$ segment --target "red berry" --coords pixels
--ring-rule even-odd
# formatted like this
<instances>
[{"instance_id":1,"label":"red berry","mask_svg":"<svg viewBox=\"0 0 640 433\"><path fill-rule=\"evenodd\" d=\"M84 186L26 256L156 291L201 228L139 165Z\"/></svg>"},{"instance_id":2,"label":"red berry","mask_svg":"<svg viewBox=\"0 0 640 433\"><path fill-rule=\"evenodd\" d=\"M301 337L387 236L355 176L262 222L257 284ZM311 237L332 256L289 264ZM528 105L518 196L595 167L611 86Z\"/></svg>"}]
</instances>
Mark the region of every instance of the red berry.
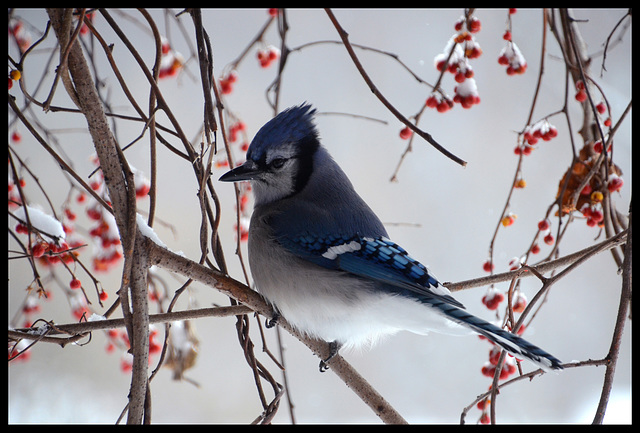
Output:
<instances>
[{"instance_id":1,"label":"red berry","mask_svg":"<svg viewBox=\"0 0 640 433\"><path fill-rule=\"evenodd\" d=\"M602 102L600 102L596 107L597 111L601 114L604 114L606 111L606 105Z\"/></svg>"},{"instance_id":2,"label":"red berry","mask_svg":"<svg viewBox=\"0 0 640 433\"><path fill-rule=\"evenodd\" d=\"M407 126L405 126L400 132L399 134L400 138L405 140L410 138L412 134L412 130Z\"/></svg>"},{"instance_id":3,"label":"red berry","mask_svg":"<svg viewBox=\"0 0 640 433\"><path fill-rule=\"evenodd\" d=\"M49 245L43 242L42 242L35 245L34 246L32 252L34 258L38 258L42 257L47 250Z\"/></svg>"},{"instance_id":4,"label":"red berry","mask_svg":"<svg viewBox=\"0 0 640 433\"><path fill-rule=\"evenodd\" d=\"M585 91L582 89L576 93L575 98L578 102L583 102L587 99L587 95Z\"/></svg>"},{"instance_id":5,"label":"red berry","mask_svg":"<svg viewBox=\"0 0 640 433\"><path fill-rule=\"evenodd\" d=\"M487 260L483 265L483 270L486 272L492 272L494 268L494 264L490 261L492 260Z\"/></svg>"},{"instance_id":6,"label":"red berry","mask_svg":"<svg viewBox=\"0 0 640 433\"><path fill-rule=\"evenodd\" d=\"M507 378L516 371L516 367L514 363L509 362L505 362L500 373L500 379L504 379L503 380Z\"/></svg>"},{"instance_id":7,"label":"red berry","mask_svg":"<svg viewBox=\"0 0 640 433\"><path fill-rule=\"evenodd\" d=\"M504 294L501 293L494 289L490 289L486 295L482 299L482 303L490 310L496 310L501 302L504 300Z\"/></svg>"},{"instance_id":8,"label":"red berry","mask_svg":"<svg viewBox=\"0 0 640 433\"><path fill-rule=\"evenodd\" d=\"M536 242L531 248L531 253L534 254L538 254L540 252L540 248L538 244Z\"/></svg>"},{"instance_id":9,"label":"red berry","mask_svg":"<svg viewBox=\"0 0 640 433\"><path fill-rule=\"evenodd\" d=\"M102 290L99 295L99 299L102 301L106 301L108 298L108 293L103 290Z\"/></svg>"},{"instance_id":10,"label":"red berry","mask_svg":"<svg viewBox=\"0 0 640 433\"><path fill-rule=\"evenodd\" d=\"M495 372L495 366L488 362L486 363L485 363L481 369L481 373L485 376L489 377L493 377L493 376Z\"/></svg>"},{"instance_id":11,"label":"red berry","mask_svg":"<svg viewBox=\"0 0 640 433\"><path fill-rule=\"evenodd\" d=\"M70 288L76 290L74 289L79 289L81 286L81 282L79 279L73 278L70 283Z\"/></svg>"},{"instance_id":12,"label":"red berry","mask_svg":"<svg viewBox=\"0 0 640 433\"><path fill-rule=\"evenodd\" d=\"M493 346L489 354L489 363L495 367L498 363L502 350L501 348L497 346Z\"/></svg>"},{"instance_id":13,"label":"red berry","mask_svg":"<svg viewBox=\"0 0 640 433\"><path fill-rule=\"evenodd\" d=\"M68 208L64 210L66 216L69 220L74 221L77 217L75 213L69 209Z\"/></svg>"},{"instance_id":14,"label":"red berry","mask_svg":"<svg viewBox=\"0 0 640 433\"><path fill-rule=\"evenodd\" d=\"M220 87L222 94L229 94L231 93L233 89L232 84L229 80L222 79L221 81L220 79Z\"/></svg>"},{"instance_id":15,"label":"red berry","mask_svg":"<svg viewBox=\"0 0 640 433\"><path fill-rule=\"evenodd\" d=\"M554 239L553 235L549 234L547 234L543 239L546 244L551 245L554 243Z\"/></svg>"},{"instance_id":16,"label":"red berry","mask_svg":"<svg viewBox=\"0 0 640 433\"><path fill-rule=\"evenodd\" d=\"M488 405L490 400L485 398L477 403L477 408L480 410L484 410Z\"/></svg>"},{"instance_id":17,"label":"red berry","mask_svg":"<svg viewBox=\"0 0 640 433\"><path fill-rule=\"evenodd\" d=\"M520 313L523 312L527 304L527 299L523 293L519 292L512 307L514 312Z\"/></svg>"},{"instance_id":18,"label":"red berry","mask_svg":"<svg viewBox=\"0 0 640 433\"><path fill-rule=\"evenodd\" d=\"M538 227L540 231L545 231L549 229L551 224L550 225L550 221L547 219L543 220L542 220L538 223Z\"/></svg>"},{"instance_id":19,"label":"red berry","mask_svg":"<svg viewBox=\"0 0 640 433\"><path fill-rule=\"evenodd\" d=\"M623 179L616 175L611 175L608 182L607 187L610 192L614 192L618 191L622 188L623 184Z\"/></svg>"},{"instance_id":20,"label":"red berry","mask_svg":"<svg viewBox=\"0 0 640 433\"><path fill-rule=\"evenodd\" d=\"M507 41L511 41L512 40L512 36L510 31L508 29L503 35L503 39Z\"/></svg>"},{"instance_id":21,"label":"red berry","mask_svg":"<svg viewBox=\"0 0 640 433\"><path fill-rule=\"evenodd\" d=\"M447 111L451 108L448 103L444 100L443 100L439 102L437 106L437 110L438 112L443 113Z\"/></svg>"},{"instance_id":22,"label":"red berry","mask_svg":"<svg viewBox=\"0 0 640 433\"><path fill-rule=\"evenodd\" d=\"M479 19L477 17L473 17L469 20L468 25L469 31L472 33L476 33L480 31L481 27L481 23Z\"/></svg>"}]
</instances>

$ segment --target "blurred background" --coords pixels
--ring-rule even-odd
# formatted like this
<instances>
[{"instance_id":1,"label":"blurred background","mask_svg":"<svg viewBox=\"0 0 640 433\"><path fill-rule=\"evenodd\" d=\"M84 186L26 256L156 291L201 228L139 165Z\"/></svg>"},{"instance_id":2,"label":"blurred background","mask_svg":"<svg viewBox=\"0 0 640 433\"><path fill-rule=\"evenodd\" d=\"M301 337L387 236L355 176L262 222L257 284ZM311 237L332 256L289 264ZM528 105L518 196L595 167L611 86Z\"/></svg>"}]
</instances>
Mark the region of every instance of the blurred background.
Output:
<instances>
[{"instance_id":1,"label":"blurred background","mask_svg":"<svg viewBox=\"0 0 640 433\"><path fill-rule=\"evenodd\" d=\"M418 138L399 171L396 182L389 181L408 142L398 136L402 126L371 93L341 44L312 44L290 54L281 80L280 109L306 101L317 107L320 138L366 200L386 224L391 238L430 268L441 281L459 281L485 276L482 265L516 171L516 134L526 126L540 65L542 10L520 9L512 17L512 36L528 63L527 73L508 77L498 60L507 23L508 9L476 10L483 28L474 36L484 53L472 62L481 102L467 111L457 106L445 114L428 108L418 125L468 164L464 169ZM397 333L370 350L342 354L410 423L458 423L462 410L488 389L491 379L480 374L491 346L477 338ZM126 405L130 376L121 370L122 352L106 350L110 338L97 331L87 345L56 346L40 343L30 350L28 361L8 364L8 422L13 423L113 423ZM152 381L153 423L250 423L263 411L235 332L235 318L205 318L193 322L199 341L197 364L184 375L190 380L174 381L166 368ZM609 351L622 282L610 253L601 253L556 284L525 337L566 362L603 358ZM394 54L418 76L433 85L438 77L433 58L445 49L463 9L340 10L333 11L353 42ZM604 367L583 367L545 375L504 388L497 399L498 423L591 423L602 390ZM514 225L500 229L494 247L495 272L507 271L509 260L526 252L572 158L566 119L556 115L549 120L559 129L558 138L542 143L524 161L522 174L528 186L515 191L509 210L518 216ZM294 338L283 332L287 372L296 423L380 423L379 418L332 373L318 373L318 359ZM159 145L157 223L154 229L169 248L197 261L200 217L193 172L187 163ZM626 9L573 10L592 58L591 73L608 99L615 123L631 99L631 30L613 39L606 57L606 70L601 70L603 45ZM172 18L178 11L150 10L161 32L186 61L176 76L162 79L159 87L188 137L199 144L203 105L197 60L190 56L195 45L191 17ZM249 44L269 18L268 9L203 9L203 20L213 48L216 79ZM277 75L277 63L261 68L254 47L237 68L238 78L224 105L245 124L247 141L274 115L264 93ZM380 91L407 117L418 112L431 92L390 56L358 49L358 57ZM94 149L81 114L41 113L32 106L42 127L58 135L59 148L85 179L94 168L90 161ZM18 130L23 139L12 147L38 176L54 205L66 201L70 183L52 160L9 111L9 135ZM566 81L564 64L554 37L548 36L543 81L533 117L536 121L563 108ZM336 31L323 9L287 10L289 49L318 41L339 41ZM605 422L631 423L631 324L627 323ZM93 23L113 49L113 54L140 106L147 107L149 86L130 54L98 13ZM214 182L224 210L220 231L231 276L244 280L235 253L235 201L232 185ZM53 34L26 60L23 77L31 93L46 67L49 73L35 97L45 100L58 60L49 56L56 41ZM614 162L623 170L624 188L613 197L620 212L627 213L631 195L631 119L629 115L615 137ZM151 67L154 53L153 40L136 10L110 11ZM50 283L51 300L42 303L38 316L59 323L74 322L66 294L68 274L61 272ZM26 260L9 260L8 322L17 316L33 277ZM95 44L95 63L113 112L135 115L121 91L100 48ZM570 226L560 246L560 256L572 253L603 239L598 230L577 220ZM178 307L228 305L227 297L196 283ZM487 288L474 288L454 295L473 313L492 321L496 316L480 302ZM34 41L39 38L48 18L42 9L15 10ZM149 172L148 137L126 151L129 162L139 170ZM143 129L139 122L118 121L115 133L121 146L134 140ZM99 276L111 303L120 282L121 266ZM582 114L570 91L570 112L577 146ZM280 373L262 350L254 321L252 337L259 357L277 377ZM281 46L275 22L262 38L265 45ZM33 182L25 187L32 203L48 206ZM522 280L522 287L530 300L541 285L532 278ZM59 106L73 106L60 84L52 103ZM158 275L174 291L184 280L159 271ZM284 400L274 422L288 424L292 419ZM265 331L270 351L278 352L274 329ZM453 96L453 76L446 73L442 86ZM481 412L473 408L465 420L475 424ZM24 97L16 87L10 92L22 107ZM88 221L78 204L78 228ZM241 139L235 145L236 159L242 160ZM212 177L216 180L228 167L219 167ZM144 216L149 199L138 202ZM543 244L537 261L551 250ZM10 40L9 55L20 58ZM170 124L161 112L158 123ZM374 120L331 113L365 116ZM505 292L508 282L496 286ZM524 362L525 372L534 367Z\"/></svg>"}]
</instances>

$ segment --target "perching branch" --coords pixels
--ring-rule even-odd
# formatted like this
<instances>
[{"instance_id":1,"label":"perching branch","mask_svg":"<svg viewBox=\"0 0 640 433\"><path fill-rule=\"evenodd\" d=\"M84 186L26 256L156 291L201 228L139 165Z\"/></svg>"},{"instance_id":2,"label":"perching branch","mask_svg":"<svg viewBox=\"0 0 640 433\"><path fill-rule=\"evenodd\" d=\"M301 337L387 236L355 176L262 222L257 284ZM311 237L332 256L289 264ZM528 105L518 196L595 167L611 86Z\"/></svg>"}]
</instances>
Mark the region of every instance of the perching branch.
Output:
<instances>
[{"instance_id":1,"label":"perching branch","mask_svg":"<svg viewBox=\"0 0 640 433\"><path fill-rule=\"evenodd\" d=\"M273 317L273 311L271 307L262 296L245 285L228 276L201 265L148 241L147 245L149 256L149 262L161 268L187 276L208 286L216 289L235 299L265 317ZM378 392L374 390L362 376L340 356L336 356L330 362L331 370L343 380L384 422L396 424L405 422L399 414ZM329 348L327 343L319 340L309 338L300 334L283 319L278 321L278 325L297 338L323 360L329 355Z\"/></svg>"}]
</instances>

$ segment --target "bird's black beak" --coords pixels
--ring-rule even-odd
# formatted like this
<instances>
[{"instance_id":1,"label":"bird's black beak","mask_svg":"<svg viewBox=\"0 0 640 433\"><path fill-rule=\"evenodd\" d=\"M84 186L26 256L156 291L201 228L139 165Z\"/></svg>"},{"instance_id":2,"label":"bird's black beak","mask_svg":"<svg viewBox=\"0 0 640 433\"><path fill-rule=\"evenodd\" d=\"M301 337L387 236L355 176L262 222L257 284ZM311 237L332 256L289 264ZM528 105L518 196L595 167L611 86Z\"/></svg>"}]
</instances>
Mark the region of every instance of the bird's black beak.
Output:
<instances>
[{"instance_id":1,"label":"bird's black beak","mask_svg":"<svg viewBox=\"0 0 640 433\"><path fill-rule=\"evenodd\" d=\"M255 162L251 160L247 160L245 163L233 169L222 175L219 179L219 181L228 182L233 182L249 180L255 179L259 175L260 171L259 167Z\"/></svg>"}]
</instances>

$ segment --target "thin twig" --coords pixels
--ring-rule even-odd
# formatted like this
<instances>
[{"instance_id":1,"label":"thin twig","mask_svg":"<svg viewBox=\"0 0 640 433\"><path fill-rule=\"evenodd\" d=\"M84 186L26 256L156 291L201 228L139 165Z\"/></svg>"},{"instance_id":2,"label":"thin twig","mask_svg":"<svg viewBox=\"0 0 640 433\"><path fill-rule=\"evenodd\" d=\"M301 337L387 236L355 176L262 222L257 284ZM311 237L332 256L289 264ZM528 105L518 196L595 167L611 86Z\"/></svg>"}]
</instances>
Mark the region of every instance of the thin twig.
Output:
<instances>
[{"instance_id":1,"label":"thin twig","mask_svg":"<svg viewBox=\"0 0 640 433\"><path fill-rule=\"evenodd\" d=\"M395 117L423 138L435 148L443 154L455 162L466 167L466 162L452 153L442 146L427 132L423 131L410 121L391 104L377 88L363 67L359 60L348 39L348 34L341 26L337 20L331 9L326 8L325 10L331 21L335 27L343 43L356 67L372 92Z\"/></svg>"}]
</instances>

